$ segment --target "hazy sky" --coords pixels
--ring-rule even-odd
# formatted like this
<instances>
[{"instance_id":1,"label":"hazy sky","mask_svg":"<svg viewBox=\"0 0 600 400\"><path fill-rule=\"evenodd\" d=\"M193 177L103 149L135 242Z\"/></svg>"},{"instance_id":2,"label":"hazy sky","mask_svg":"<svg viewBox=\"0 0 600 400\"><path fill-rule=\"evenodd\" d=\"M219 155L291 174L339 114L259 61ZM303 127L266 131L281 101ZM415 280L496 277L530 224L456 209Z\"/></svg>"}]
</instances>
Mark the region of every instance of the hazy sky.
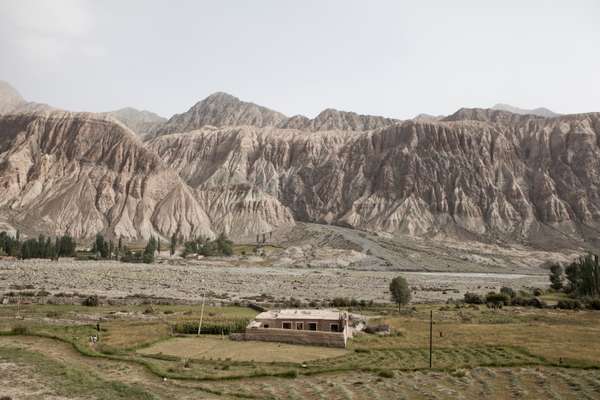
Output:
<instances>
[{"instance_id":1,"label":"hazy sky","mask_svg":"<svg viewBox=\"0 0 600 400\"><path fill-rule=\"evenodd\" d=\"M400 118L411 117L419 113L448 114L463 106L489 107L501 101L525 108L545 106L562 113L600 111L600 1L448 1L334 1L320 0L156 1L0 0L0 78L14 85L26 99L72 110L105 111L127 106L151 110L167 117L185 110L214 91L224 91L290 115L303 114L311 117L328 107Z\"/></svg>"}]
</instances>

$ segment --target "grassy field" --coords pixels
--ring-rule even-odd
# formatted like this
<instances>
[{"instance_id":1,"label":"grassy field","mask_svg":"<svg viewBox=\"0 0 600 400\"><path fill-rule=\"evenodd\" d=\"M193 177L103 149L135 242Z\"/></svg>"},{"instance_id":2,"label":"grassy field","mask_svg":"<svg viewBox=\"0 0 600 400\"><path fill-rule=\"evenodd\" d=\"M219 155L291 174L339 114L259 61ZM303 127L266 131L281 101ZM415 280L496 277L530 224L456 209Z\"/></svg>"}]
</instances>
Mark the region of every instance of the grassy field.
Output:
<instances>
[{"instance_id":1,"label":"grassy field","mask_svg":"<svg viewBox=\"0 0 600 400\"><path fill-rule=\"evenodd\" d=\"M391 336L361 335L351 340L348 350L319 348L268 343L234 342L217 335L173 335L173 327L184 321L197 321L199 314L198 306L110 306L102 307L27 305L23 306L0 306L0 370L14 364L48 393L69 398L81 397L79 390L89 390L92 398L119 398L121 392L132 398L192 398L199 393L206 398L281 398L388 399L391 393L405 393L406 398L600 398L600 312L508 307L497 311L481 307L418 306L399 314L391 309L362 310L378 322L389 323L393 328ZM256 311L239 307L207 307L203 320L216 326L252 318ZM429 310L434 310L434 337L433 370L429 370ZM69 368L89 372L79 385ZM91 344L88 337L95 334L98 320L101 326L99 343ZM55 363L41 370L35 366L46 362ZM72 395L60 392L60 388L68 388ZM63 385L55 386L60 379L67 379ZM17 348L22 350L23 356L18 356Z\"/></svg>"},{"instance_id":2,"label":"grassy field","mask_svg":"<svg viewBox=\"0 0 600 400\"><path fill-rule=\"evenodd\" d=\"M198 337L174 338L167 341L163 341L137 351L142 354L161 354L170 355L182 358L243 361L297 363L343 356L350 352L344 349L330 348L284 344L280 343L233 341L225 337L210 335L202 335Z\"/></svg>"}]
</instances>

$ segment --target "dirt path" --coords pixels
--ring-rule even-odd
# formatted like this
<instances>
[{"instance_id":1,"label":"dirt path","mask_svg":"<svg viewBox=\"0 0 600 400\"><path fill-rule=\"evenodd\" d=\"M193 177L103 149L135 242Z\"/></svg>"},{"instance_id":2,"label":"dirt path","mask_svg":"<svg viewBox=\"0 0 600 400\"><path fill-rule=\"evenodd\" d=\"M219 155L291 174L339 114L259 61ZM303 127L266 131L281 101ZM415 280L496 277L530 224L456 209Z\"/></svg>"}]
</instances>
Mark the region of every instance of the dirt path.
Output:
<instances>
[{"instance_id":1,"label":"dirt path","mask_svg":"<svg viewBox=\"0 0 600 400\"><path fill-rule=\"evenodd\" d=\"M50 339L35 337L20 337L0 337L0 346L9 347L16 347L39 353L56 361L73 366L83 370L87 370L96 375L109 381L116 381L140 386L162 399L222 399L227 397L219 397L201 391L196 388L190 388L170 380L165 381L149 372L142 366L138 364L100 358L86 357L77 352L71 345Z\"/></svg>"}]
</instances>

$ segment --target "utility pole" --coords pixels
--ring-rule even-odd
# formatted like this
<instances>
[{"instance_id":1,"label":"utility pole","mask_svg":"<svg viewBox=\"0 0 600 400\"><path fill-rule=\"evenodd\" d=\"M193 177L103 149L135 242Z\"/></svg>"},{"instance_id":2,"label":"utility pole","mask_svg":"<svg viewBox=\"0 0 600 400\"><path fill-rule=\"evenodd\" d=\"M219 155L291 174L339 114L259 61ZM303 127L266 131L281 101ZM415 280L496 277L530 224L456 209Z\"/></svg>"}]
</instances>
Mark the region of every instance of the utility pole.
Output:
<instances>
[{"instance_id":1,"label":"utility pole","mask_svg":"<svg viewBox=\"0 0 600 400\"><path fill-rule=\"evenodd\" d=\"M433 312L434 311L430 310L430 332L429 351L429 367L431 370L432 366L432 350L433 344L432 340L433 322L433 318L432 316Z\"/></svg>"},{"instance_id":2,"label":"utility pole","mask_svg":"<svg viewBox=\"0 0 600 400\"><path fill-rule=\"evenodd\" d=\"M206 289L206 287L203 292L202 302L201 309L201 314L199 322L198 333L197 332L198 337L201 333L201 331L203 316L205 302ZM201 281L204 282L204 280Z\"/></svg>"}]
</instances>

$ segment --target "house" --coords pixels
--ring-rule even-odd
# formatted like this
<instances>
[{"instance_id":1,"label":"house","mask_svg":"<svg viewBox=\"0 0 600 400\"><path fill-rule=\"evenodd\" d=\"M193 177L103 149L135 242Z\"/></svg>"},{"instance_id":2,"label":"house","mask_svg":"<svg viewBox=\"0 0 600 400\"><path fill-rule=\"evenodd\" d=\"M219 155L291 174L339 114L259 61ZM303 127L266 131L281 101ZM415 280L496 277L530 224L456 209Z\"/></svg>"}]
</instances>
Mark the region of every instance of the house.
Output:
<instances>
[{"instance_id":1,"label":"house","mask_svg":"<svg viewBox=\"0 0 600 400\"><path fill-rule=\"evenodd\" d=\"M233 338L235 339L282 342L286 343L299 344L319 345L333 347L346 347L347 339L351 337L351 332L348 313L331 309L284 309L263 312L258 315L248 325L244 333Z\"/></svg>"}]
</instances>

